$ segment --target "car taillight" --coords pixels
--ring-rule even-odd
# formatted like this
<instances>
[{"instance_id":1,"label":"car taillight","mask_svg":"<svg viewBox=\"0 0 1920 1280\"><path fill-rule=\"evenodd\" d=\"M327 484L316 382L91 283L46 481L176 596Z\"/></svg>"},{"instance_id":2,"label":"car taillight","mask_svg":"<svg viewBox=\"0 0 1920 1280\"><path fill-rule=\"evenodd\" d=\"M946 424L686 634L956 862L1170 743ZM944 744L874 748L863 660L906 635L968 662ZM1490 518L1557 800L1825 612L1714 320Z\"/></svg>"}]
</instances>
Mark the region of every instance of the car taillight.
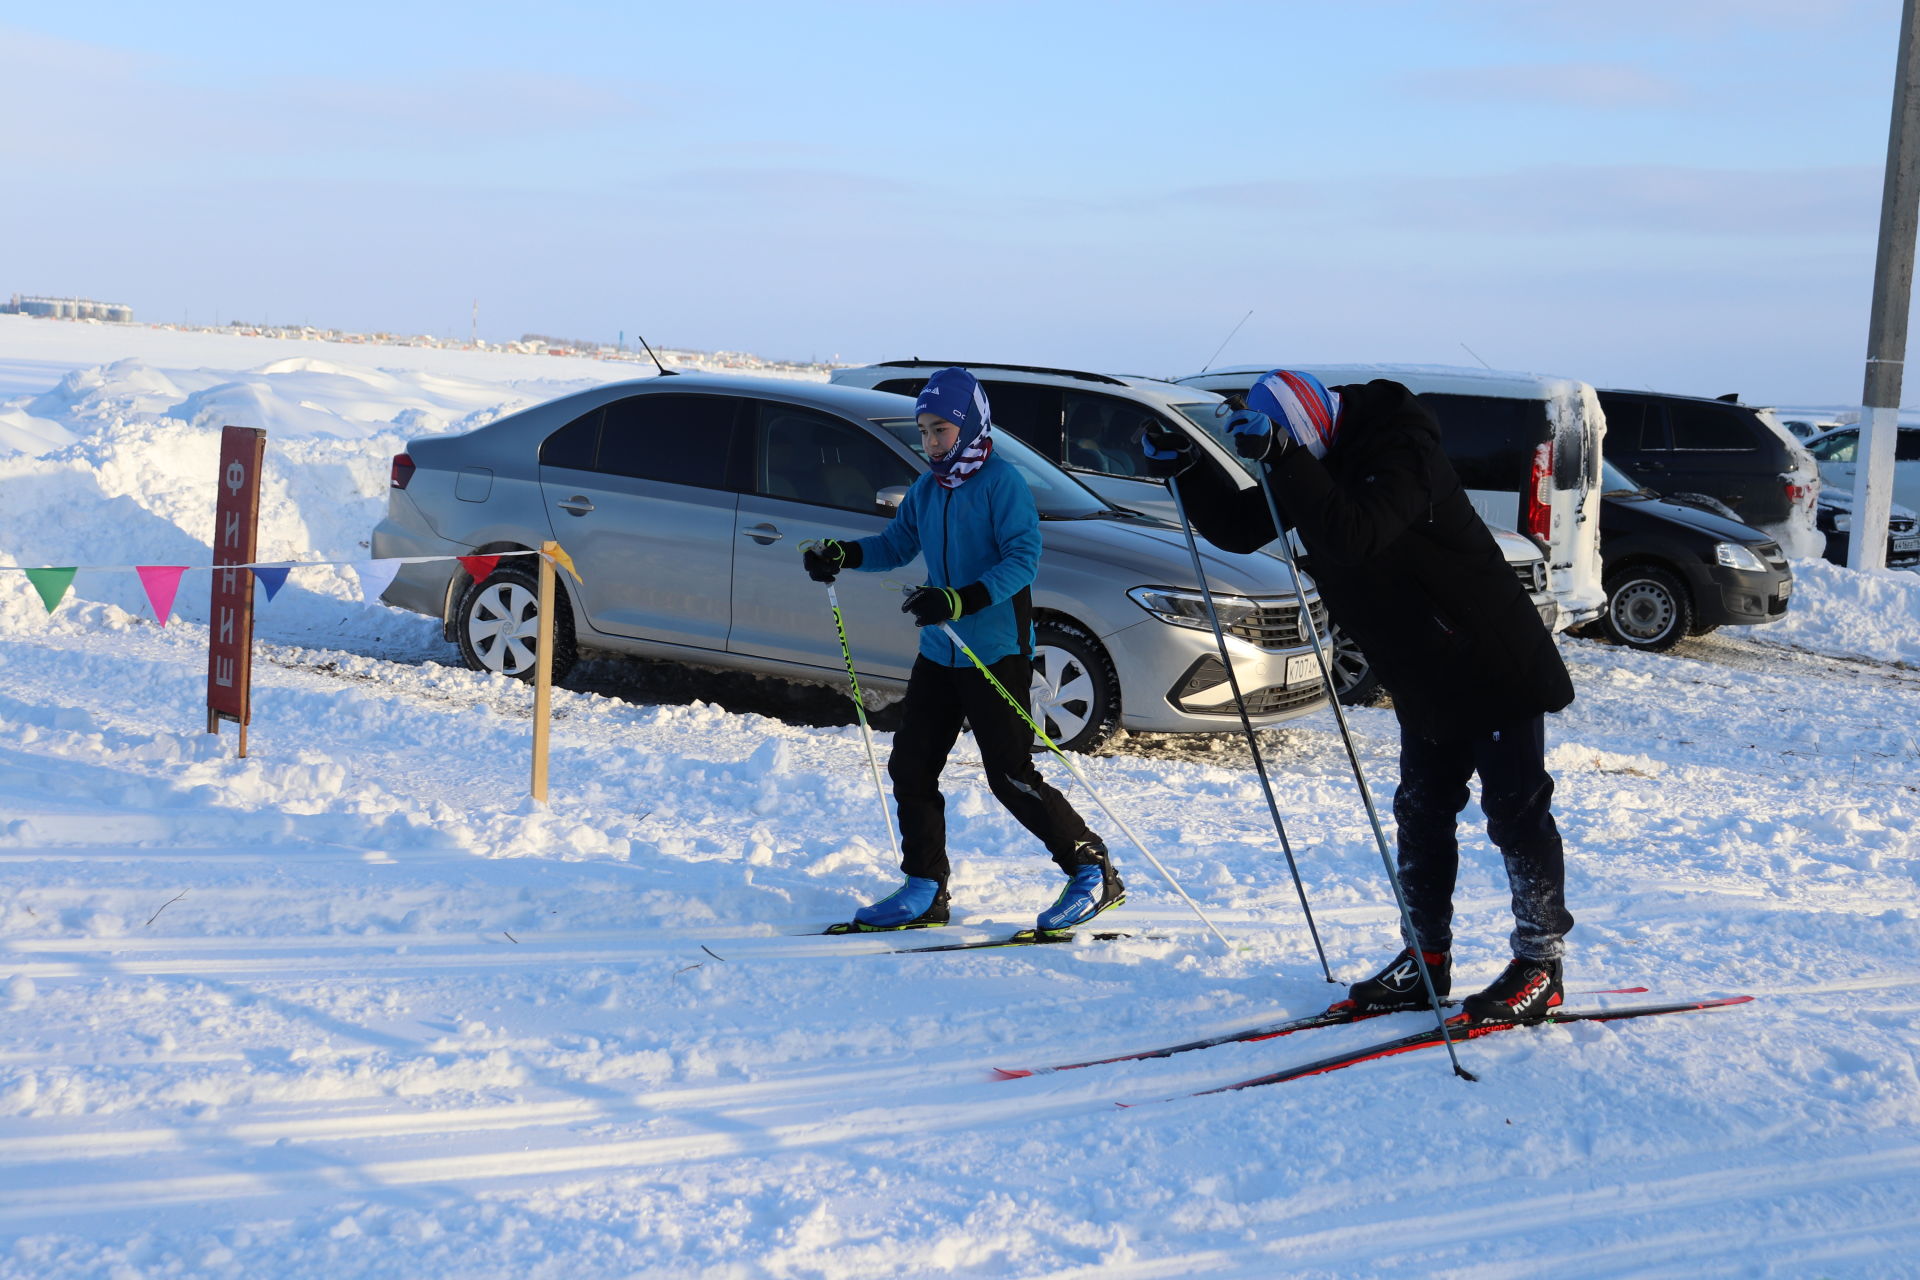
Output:
<instances>
[{"instance_id":1,"label":"car taillight","mask_svg":"<svg viewBox=\"0 0 1920 1280\"><path fill-rule=\"evenodd\" d=\"M1785 483L1784 488L1790 507L1797 507L1806 502L1810 502L1813 495L1813 487L1789 480Z\"/></svg>"},{"instance_id":2,"label":"car taillight","mask_svg":"<svg viewBox=\"0 0 1920 1280\"><path fill-rule=\"evenodd\" d=\"M1542 442L1536 446L1532 462L1528 486L1525 492L1522 531L1544 542L1550 541L1552 525L1553 446L1551 442Z\"/></svg>"},{"instance_id":3,"label":"car taillight","mask_svg":"<svg viewBox=\"0 0 1920 1280\"><path fill-rule=\"evenodd\" d=\"M415 470L415 465L409 455L403 452L394 456L391 463L390 487L405 490Z\"/></svg>"}]
</instances>

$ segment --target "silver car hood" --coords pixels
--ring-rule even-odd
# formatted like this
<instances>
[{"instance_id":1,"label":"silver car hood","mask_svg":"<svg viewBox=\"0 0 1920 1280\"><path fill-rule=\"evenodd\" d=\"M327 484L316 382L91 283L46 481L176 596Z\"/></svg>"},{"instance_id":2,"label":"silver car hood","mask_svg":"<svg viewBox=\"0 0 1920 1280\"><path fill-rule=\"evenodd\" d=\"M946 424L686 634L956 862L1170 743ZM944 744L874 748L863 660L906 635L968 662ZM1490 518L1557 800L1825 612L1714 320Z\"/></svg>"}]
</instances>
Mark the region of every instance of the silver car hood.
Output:
<instances>
[{"instance_id":1,"label":"silver car hood","mask_svg":"<svg viewBox=\"0 0 1920 1280\"><path fill-rule=\"evenodd\" d=\"M1046 553L1069 555L1102 564L1135 579L1134 584L1196 589L1188 543L1179 528L1149 517L1116 515L1065 519L1044 519L1040 526ZM1291 596L1294 583L1283 560L1262 553L1240 554L1221 551L1202 538L1197 543L1210 590L1246 596Z\"/></svg>"}]
</instances>

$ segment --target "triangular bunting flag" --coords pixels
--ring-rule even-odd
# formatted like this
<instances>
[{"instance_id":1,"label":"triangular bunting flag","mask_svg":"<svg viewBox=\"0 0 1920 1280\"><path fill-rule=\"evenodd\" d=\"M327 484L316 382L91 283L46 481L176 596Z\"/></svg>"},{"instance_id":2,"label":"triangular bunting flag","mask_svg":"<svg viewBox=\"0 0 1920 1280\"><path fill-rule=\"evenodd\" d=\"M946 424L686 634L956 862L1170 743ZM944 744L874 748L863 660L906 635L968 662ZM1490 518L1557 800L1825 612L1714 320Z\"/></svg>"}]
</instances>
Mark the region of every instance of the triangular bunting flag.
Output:
<instances>
[{"instance_id":1,"label":"triangular bunting flag","mask_svg":"<svg viewBox=\"0 0 1920 1280\"><path fill-rule=\"evenodd\" d=\"M499 555L477 555L456 557L474 582L484 582L494 571L500 559Z\"/></svg>"},{"instance_id":2,"label":"triangular bunting flag","mask_svg":"<svg viewBox=\"0 0 1920 1280\"><path fill-rule=\"evenodd\" d=\"M255 567L252 572L265 590L267 602L271 603L278 591L286 582L290 567L284 566L277 567Z\"/></svg>"},{"instance_id":3,"label":"triangular bunting flag","mask_svg":"<svg viewBox=\"0 0 1920 1280\"><path fill-rule=\"evenodd\" d=\"M568 553L557 544L554 544L554 550L551 557L555 564L563 568L575 578L576 582L583 584L583 580Z\"/></svg>"},{"instance_id":4,"label":"triangular bunting flag","mask_svg":"<svg viewBox=\"0 0 1920 1280\"><path fill-rule=\"evenodd\" d=\"M186 570L186 566L136 566L136 570L158 621L164 628L168 620L176 597L180 579Z\"/></svg>"},{"instance_id":5,"label":"triangular bunting flag","mask_svg":"<svg viewBox=\"0 0 1920 1280\"><path fill-rule=\"evenodd\" d=\"M61 602L77 571L75 567L25 569L26 575L40 596L47 611L50 615Z\"/></svg>"},{"instance_id":6,"label":"triangular bunting flag","mask_svg":"<svg viewBox=\"0 0 1920 1280\"><path fill-rule=\"evenodd\" d=\"M360 580L364 600L368 603L380 603L382 594L392 582L403 562L402 558L384 558L355 563L353 567Z\"/></svg>"}]
</instances>

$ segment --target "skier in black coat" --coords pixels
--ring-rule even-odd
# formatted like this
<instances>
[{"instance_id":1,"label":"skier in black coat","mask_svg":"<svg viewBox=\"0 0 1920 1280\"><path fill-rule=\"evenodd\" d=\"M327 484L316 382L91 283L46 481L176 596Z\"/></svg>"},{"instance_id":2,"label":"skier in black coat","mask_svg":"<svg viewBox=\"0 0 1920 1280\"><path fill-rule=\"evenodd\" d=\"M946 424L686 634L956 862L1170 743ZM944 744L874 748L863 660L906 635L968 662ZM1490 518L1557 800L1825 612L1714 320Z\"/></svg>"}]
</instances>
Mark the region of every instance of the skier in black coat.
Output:
<instances>
[{"instance_id":1,"label":"skier in black coat","mask_svg":"<svg viewBox=\"0 0 1920 1280\"><path fill-rule=\"evenodd\" d=\"M1439 424L1406 386L1384 380L1327 389L1309 374L1278 369L1259 380L1227 425L1242 453L1265 467L1277 505L1312 557L1313 574L1331 615L1366 654L1392 698L1401 725L1401 779L1394 798L1399 871L1415 936L1380 973L1350 988L1353 1001L1374 1008L1420 1007L1426 999L1411 952L1420 948L1440 997L1449 993L1452 899L1458 864L1457 821L1477 772L1490 837L1504 855L1514 909L1513 961L1492 985L1464 1002L1476 1021L1535 1021L1561 1002L1562 941L1574 922L1565 907L1563 846L1549 807L1554 784L1544 765L1544 715L1569 705L1573 689L1554 642L1441 450ZM1150 471L1174 481L1197 531L1225 551L1254 552L1278 536L1263 496L1169 430L1143 440Z\"/></svg>"}]
</instances>

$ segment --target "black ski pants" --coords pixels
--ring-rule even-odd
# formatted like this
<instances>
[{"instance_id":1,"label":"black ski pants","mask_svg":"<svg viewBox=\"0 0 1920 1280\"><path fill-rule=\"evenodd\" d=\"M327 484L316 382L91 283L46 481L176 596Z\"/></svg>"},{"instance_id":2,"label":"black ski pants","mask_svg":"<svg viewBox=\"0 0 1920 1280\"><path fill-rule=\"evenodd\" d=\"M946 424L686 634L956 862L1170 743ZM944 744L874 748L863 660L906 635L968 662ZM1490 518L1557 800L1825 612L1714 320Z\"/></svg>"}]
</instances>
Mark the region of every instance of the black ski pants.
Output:
<instances>
[{"instance_id":1,"label":"black ski pants","mask_svg":"<svg viewBox=\"0 0 1920 1280\"><path fill-rule=\"evenodd\" d=\"M911 671L902 716L888 766L900 818L904 874L947 883L950 867L946 849L944 799L937 782L965 721L970 724L992 793L1048 850L1056 863L1068 871L1088 860L1078 850L1095 836L1067 800L1044 780L1032 761L1032 731L977 669L949 667L920 656ZM988 665L1000 683L1017 697L1025 697L1031 681L1031 659L1016 653Z\"/></svg>"},{"instance_id":2,"label":"black ski pants","mask_svg":"<svg viewBox=\"0 0 1920 1280\"><path fill-rule=\"evenodd\" d=\"M1400 783L1394 798L1400 878L1419 947L1428 952L1451 951L1453 899L1459 861L1456 819L1469 800L1469 780L1478 773L1489 838L1503 853L1516 925L1510 937L1514 956L1527 960L1557 960L1563 955L1565 935L1575 923L1565 907L1563 845L1549 807L1555 783L1544 764L1544 715L1490 731L1436 741L1402 730Z\"/></svg>"}]
</instances>

